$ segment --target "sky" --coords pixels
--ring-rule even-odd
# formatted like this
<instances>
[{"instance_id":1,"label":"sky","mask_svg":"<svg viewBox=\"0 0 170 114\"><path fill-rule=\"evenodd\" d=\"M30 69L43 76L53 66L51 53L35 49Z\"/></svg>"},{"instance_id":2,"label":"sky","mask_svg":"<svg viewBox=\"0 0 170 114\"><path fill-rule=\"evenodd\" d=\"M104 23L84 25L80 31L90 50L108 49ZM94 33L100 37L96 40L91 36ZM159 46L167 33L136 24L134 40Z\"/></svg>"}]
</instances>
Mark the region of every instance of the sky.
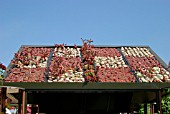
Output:
<instances>
[{"instance_id":1,"label":"sky","mask_svg":"<svg viewBox=\"0 0 170 114\"><path fill-rule=\"evenodd\" d=\"M120 46L124 45L131 46L142 45L150 46L153 51L166 63L170 62L170 1L168 0L0 0L0 62L8 66L14 55L22 45L51 45L64 43L68 45L82 45L81 38L86 39L93 39L93 45L107 45Z\"/></svg>"}]
</instances>

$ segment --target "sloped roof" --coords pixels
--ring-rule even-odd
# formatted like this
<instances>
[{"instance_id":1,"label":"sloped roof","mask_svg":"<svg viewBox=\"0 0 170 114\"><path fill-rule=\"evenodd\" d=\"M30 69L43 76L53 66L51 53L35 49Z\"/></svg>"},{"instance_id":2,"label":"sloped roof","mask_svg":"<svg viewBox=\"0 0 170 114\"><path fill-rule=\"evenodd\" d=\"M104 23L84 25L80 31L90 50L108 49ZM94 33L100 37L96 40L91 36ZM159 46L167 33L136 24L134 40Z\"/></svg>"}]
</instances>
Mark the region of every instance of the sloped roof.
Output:
<instances>
[{"instance_id":1,"label":"sloped roof","mask_svg":"<svg viewBox=\"0 0 170 114\"><path fill-rule=\"evenodd\" d=\"M86 105L86 100L93 99L91 102L100 103L96 105L98 108L105 107L110 111L115 110L122 111L123 109L128 110L130 105L137 103L157 102L158 96L158 92L162 89L170 87L170 81L169 83L170 76L169 71L166 64L162 60L149 46L95 46L87 44L80 46L67 46L60 44L62 45L48 46L22 46L19 50L14 56L5 73L4 72L5 78L3 85L6 86L12 86L24 88L27 92L28 96L28 103L33 104L38 102L46 105L51 100L63 101L58 103L58 105L64 105L61 109L66 109L63 100L67 102L65 98L70 98L69 94L78 93L88 93L86 94L75 94L70 97L73 99L69 99L70 103L78 105L77 107L73 107L74 109L82 106L77 104L77 100L78 102L80 97L80 99L85 101L83 105L89 107L87 102ZM21 94L13 94L17 99L21 99ZM122 104L117 104L121 101L126 103L122 106ZM60 99L55 96L63 97ZM162 91L161 95L165 94ZM82 95L85 96L82 99ZM87 96L90 99L86 99ZM104 105L103 102L107 102Z\"/></svg>"},{"instance_id":2,"label":"sloped roof","mask_svg":"<svg viewBox=\"0 0 170 114\"><path fill-rule=\"evenodd\" d=\"M159 85L157 88L154 84L155 89L161 87L170 87L170 74L168 70L167 71L167 66L157 54L148 46L95 46L91 45L75 46L67 46L60 44L62 45L48 46L22 46L17 53L16 52L12 60L5 73L5 84L10 84L8 85L19 83L19 86L22 81L23 87L25 82L29 83L38 82L57 83L62 83L66 84L71 83L78 83L76 82L83 83L91 82L104 83L112 83L110 84L116 83L120 84L121 83L150 83Z\"/></svg>"}]
</instances>

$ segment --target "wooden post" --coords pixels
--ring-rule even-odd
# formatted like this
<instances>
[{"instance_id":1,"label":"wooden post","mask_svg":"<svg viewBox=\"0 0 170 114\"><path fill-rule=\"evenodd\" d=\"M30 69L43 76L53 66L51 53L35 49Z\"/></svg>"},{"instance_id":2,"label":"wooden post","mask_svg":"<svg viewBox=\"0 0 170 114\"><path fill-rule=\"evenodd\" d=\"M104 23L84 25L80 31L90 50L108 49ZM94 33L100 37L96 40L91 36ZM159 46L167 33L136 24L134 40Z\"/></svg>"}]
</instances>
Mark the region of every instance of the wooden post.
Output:
<instances>
[{"instance_id":1,"label":"wooden post","mask_svg":"<svg viewBox=\"0 0 170 114\"><path fill-rule=\"evenodd\" d=\"M2 113L2 109L5 107L6 95L6 89L7 88L3 87L1 89L1 110L0 110Z\"/></svg>"},{"instance_id":2,"label":"wooden post","mask_svg":"<svg viewBox=\"0 0 170 114\"><path fill-rule=\"evenodd\" d=\"M21 114L21 104L19 102L18 107L18 114Z\"/></svg>"},{"instance_id":3,"label":"wooden post","mask_svg":"<svg viewBox=\"0 0 170 114\"><path fill-rule=\"evenodd\" d=\"M18 114L21 114L22 112L21 106L22 102L22 98L21 96L18 100L19 100L18 103ZM22 97L22 91L23 92L20 88L19 93Z\"/></svg>"},{"instance_id":4,"label":"wooden post","mask_svg":"<svg viewBox=\"0 0 170 114\"><path fill-rule=\"evenodd\" d=\"M144 114L147 114L147 104L145 102L144 107Z\"/></svg>"},{"instance_id":5,"label":"wooden post","mask_svg":"<svg viewBox=\"0 0 170 114\"><path fill-rule=\"evenodd\" d=\"M39 105L37 104L32 104L31 109L31 113L32 113L35 114L33 113L39 114Z\"/></svg>"},{"instance_id":6,"label":"wooden post","mask_svg":"<svg viewBox=\"0 0 170 114\"><path fill-rule=\"evenodd\" d=\"M159 108L160 114L162 114L162 100L161 91L159 91Z\"/></svg>"},{"instance_id":7,"label":"wooden post","mask_svg":"<svg viewBox=\"0 0 170 114\"><path fill-rule=\"evenodd\" d=\"M38 110L37 108L38 112L37 113L39 114L39 105L37 105Z\"/></svg>"},{"instance_id":8,"label":"wooden post","mask_svg":"<svg viewBox=\"0 0 170 114\"><path fill-rule=\"evenodd\" d=\"M1 89L0 93L1 91L0 96L1 94L0 99L0 112L2 112L2 88L0 88Z\"/></svg>"},{"instance_id":9,"label":"wooden post","mask_svg":"<svg viewBox=\"0 0 170 114\"><path fill-rule=\"evenodd\" d=\"M22 96L22 114L27 114L27 92L24 90L23 89Z\"/></svg>"},{"instance_id":10,"label":"wooden post","mask_svg":"<svg viewBox=\"0 0 170 114\"><path fill-rule=\"evenodd\" d=\"M159 91L161 90L157 91L156 98L157 96L157 100L158 112L160 114L162 114L162 100L161 91Z\"/></svg>"},{"instance_id":11,"label":"wooden post","mask_svg":"<svg viewBox=\"0 0 170 114\"><path fill-rule=\"evenodd\" d=\"M154 104L152 102L150 105L150 114L154 114Z\"/></svg>"}]
</instances>

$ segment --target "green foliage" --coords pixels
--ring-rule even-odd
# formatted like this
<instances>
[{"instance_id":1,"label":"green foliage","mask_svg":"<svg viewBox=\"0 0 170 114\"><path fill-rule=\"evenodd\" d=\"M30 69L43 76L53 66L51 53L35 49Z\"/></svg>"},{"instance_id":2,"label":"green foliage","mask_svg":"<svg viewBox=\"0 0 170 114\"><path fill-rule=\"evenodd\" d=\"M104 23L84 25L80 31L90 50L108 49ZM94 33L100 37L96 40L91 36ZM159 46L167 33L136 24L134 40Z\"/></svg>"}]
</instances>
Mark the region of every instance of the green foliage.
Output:
<instances>
[{"instance_id":1,"label":"green foliage","mask_svg":"<svg viewBox=\"0 0 170 114\"><path fill-rule=\"evenodd\" d=\"M167 89L166 92L168 95L162 98L162 107L163 113L165 113L170 114L170 89Z\"/></svg>"},{"instance_id":2,"label":"green foliage","mask_svg":"<svg viewBox=\"0 0 170 114\"><path fill-rule=\"evenodd\" d=\"M168 89L164 91L166 92L164 93L168 94L166 96L162 98L162 110L163 114L170 114L170 89ZM142 114L144 114L144 104L141 104L140 107L139 113ZM148 111L147 114L150 114L150 106L148 103L147 107Z\"/></svg>"},{"instance_id":3,"label":"green foliage","mask_svg":"<svg viewBox=\"0 0 170 114\"><path fill-rule=\"evenodd\" d=\"M144 104L141 104L140 107L139 113L142 114L144 114ZM147 104L147 114L150 114L150 106L151 105Z\"/></svg>"},{"instance_id":4,"label":"green foliage","mask_svg":"<svg viewBox=\"0 0 170 114\"><path fill-rule=\"evenodd\" d=\"M140 107L139 113L142 114L144 114L144 104L141 104Z\"/></svg>"},{"instance_id":5,"label":"green foliage","mask_svg":"<svg viewBox=\"0 0 170 114\"><path fill-rule=\"evenodd\" d=\"M0 80L3 80L4 76L3 75L4 71L0 68Z\"/></svg>"}]
</instances>

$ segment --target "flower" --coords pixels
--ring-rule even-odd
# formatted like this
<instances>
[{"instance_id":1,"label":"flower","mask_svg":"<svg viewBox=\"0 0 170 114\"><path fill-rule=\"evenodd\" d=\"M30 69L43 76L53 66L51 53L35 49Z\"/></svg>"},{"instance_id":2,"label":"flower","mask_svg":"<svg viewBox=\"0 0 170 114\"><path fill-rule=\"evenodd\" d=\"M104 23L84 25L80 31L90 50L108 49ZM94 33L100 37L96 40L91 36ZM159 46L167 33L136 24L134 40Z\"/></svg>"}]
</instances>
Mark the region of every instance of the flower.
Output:
<instances>
[{"instance_id":1,"label":"flower","mask_svg":"<svg viewBox=\"0 0 170 114\"><path fill-rule=\"evenodd\" d=\"M1 63L0 64L0 69L5 70L6 70L6 66Z\"/></svg>"}]
</instances>

